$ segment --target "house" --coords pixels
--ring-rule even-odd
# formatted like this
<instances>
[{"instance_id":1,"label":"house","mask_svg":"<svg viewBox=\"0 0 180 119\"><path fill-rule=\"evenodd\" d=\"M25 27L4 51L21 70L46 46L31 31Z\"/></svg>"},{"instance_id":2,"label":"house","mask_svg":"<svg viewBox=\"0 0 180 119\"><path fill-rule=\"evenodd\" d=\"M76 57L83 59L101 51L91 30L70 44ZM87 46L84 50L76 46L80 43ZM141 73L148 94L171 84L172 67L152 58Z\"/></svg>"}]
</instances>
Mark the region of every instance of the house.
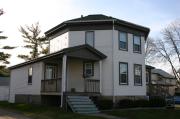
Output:
<instances>
[{"instance_id":1,"label":"house","mask_svg":"<svg viewBox=\"0 0 180 119\"><path fill-rule=\"evenodd\" d=\"M0 77L0 101L8 101L9 97L9 87L10 77Z\"/></svg>"},{"instance_id":2,"label":"house","mask_svg":"<svg viewBox=\"0 0 180 119\"><path fill-rule=\"evenodd\" d=\"M147 81L146 79L147 85L147 95L152 96L160 96L165 97L170 96L174 96L175 92L176 84L176 78L168 73L161 69L155 69L155 68L150 66L146 66L146 77Z\"/></svg>"},{"instance_id":3,"label":"house","mask_svg":"<svg viewBox=\"0 0 180 119\"><path fill-rule=\"evenodd\" d=\"M146 95L146 83L144 45L149 32L149 28L125 21L115 18L99 14L97 15L90 15L66 21L45 32L46 38L47 36L50 42L49 47L50 47L49 54L11 67L10 96L9 102L22 102L39 104L40 103L56 103L63 107L64 103L68 96L82 96L98 97L100 96L104 98L112 99L114 103L123 98L144 98Z\"/></svg>"}]
</instances>

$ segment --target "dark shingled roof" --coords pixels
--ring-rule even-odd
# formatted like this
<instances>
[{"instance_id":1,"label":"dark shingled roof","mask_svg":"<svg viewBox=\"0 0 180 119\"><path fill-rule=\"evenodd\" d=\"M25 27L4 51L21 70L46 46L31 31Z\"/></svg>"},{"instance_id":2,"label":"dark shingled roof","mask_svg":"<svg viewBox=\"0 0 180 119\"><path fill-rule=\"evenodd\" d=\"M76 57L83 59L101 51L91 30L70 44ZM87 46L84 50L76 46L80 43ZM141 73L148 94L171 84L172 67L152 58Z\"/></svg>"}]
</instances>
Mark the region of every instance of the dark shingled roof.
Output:
<instances>
[{"instance_id":1,"label":"dark shingled roof","mask_svg":"<svg viewBox=\"0 0 180 119\"><path fill-rule=\"evenodd\" d=\"M72 24L87 23L97 23L106 22L106 24L108 23L112 23L114 21L115 24L120 25L126 26L129 27L140 30L146 33L146 37L147 37L150 31L150 29L146 27L139 25L129 22L122 20L109 16L108 16L101 14L94 14L92 15L84 16L82 17L69 20L65 21L49 30L45 32L46 36L47 36L52 33L61 28L63 28L67 27L67 26Z\"/></svg>"},{"instance_id":2,"label":"dark shingled roof","mask_svg":"<svg viewBox=\"0 0 180 119\"><path fill-rule=\"evenodd\" d=\"M16 69L16 68L24 66L30 64L41 61L45 59L51 58L55 56L60 56L67 53L75 51L78 51L82 49L86 49L92 52L97 55L98 58L99 56L99 59L105 59L107 56L102 53L96 49L86 44L82 45L66 48L61 50L47 55L37 58L34 59L26 62L22 63L9 67L9 69Z\"/></svg>"}]
</instances>

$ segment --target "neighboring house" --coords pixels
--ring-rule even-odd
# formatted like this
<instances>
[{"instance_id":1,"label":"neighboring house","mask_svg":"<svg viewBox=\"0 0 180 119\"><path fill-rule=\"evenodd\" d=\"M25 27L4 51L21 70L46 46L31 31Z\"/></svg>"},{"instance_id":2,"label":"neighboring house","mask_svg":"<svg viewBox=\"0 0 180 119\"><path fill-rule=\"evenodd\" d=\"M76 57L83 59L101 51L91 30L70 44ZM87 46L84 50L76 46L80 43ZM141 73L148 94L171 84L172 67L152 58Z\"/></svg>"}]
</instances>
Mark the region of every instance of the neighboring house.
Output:
<instances>
[{"instance_id":1,"label":"neighboring house","mask_svg":"<svg viewBox=\"0 0 180 119\"><path fill-rule=\"evenodd\" d=\"M148 91L147 89L147 95L152 96L161 96L165 97L170 96L174 96L175 92L176 84L176 78L168 73L164 71L161 69L155 69L155 68L150 66L146 66L146 71L149 73L146 73L146 77L147 87ZM150 70L151 72L151 73L149 72ZM149 79L148 77L149 75Z\"/></svg>"},{"instance_id":2,"label":"neighboring house","mask_svg":"<svg viewBox=\"0 0 180 119\"><path fill-rule=\"evenodd\" d=\"M46 37L48 37L50 41L50 53L42 57L20 64L11 67L10 97L9 101L13 103L16 102L44 103L51 102L56 102L62 106L63 106L63 101L67 95L75 95L102 96L111 99L115 102L121 98L130 97L142 98L146 96L146 85L144 45L149 32L149 28L111 17L103 15L90 15L66 21L45 32Z\"/></svg>"},{"instance_id":3,"label":"neighboring house","mask_svg":"<svg viewBox=\"0 0 180 119\"><path fill-rule=\"evenodd\" d=\"M10 77L0 77L0 101L7 101L9 98L9 85Z\"/></svg>"}]
</instances>

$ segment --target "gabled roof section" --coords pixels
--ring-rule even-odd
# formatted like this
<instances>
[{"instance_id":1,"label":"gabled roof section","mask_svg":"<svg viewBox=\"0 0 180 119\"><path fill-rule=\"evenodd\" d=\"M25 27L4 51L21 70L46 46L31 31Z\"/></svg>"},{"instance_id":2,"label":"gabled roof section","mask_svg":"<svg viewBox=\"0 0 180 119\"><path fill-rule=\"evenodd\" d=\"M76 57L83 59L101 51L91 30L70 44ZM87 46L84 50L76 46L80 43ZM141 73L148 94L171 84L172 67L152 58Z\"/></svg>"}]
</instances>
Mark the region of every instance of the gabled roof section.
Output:
<instances>
[{"instance_id":1,"label":"gabled roof section","mask_svg":"<svg viewBox=\"0 0 180 119\"><path fill-rule=\"evenodd\" d=\"M100 24L104 23L104 25L112 25L114 21L114 25L121 26L130 27L128 28L136 29L140 31L145 32L145 37L147 37L150 31L150 29L146 27L139 25L129 22L122 20L109 16L108 16L101 14L94 14L92 15L84 16L77 18L65 21L49 30L45 32L46 36L49 36L56 32L69 27L72 25L79 25L83 26L81 25L94 24ZM111 28L112 30L112 27Z\"/></svg>"},{"instance_id":2,"label":"gabled roof section","mask_svg":"<svg viewBox=\"0 0 180 119\"><path fill-rule=\"evenodd\" d=\"M175 79L175 77L161 69L153 69L152 72L153 74L157 74L165 78Z\"/></svg>"},{"instance_id":3,"label":"gabled roof section","mask_svg":"<svg viewBox=\"0 0 180 119\"><path fill-rule=\"evenodd\" d=\"M64 49L50 54L37 58L34 59L20 64L15 65L11 67L8 68L11 69L16 69L16 68L31 64L33 63L42 61L46 59L58 56L62 57L65 53L67 56L81 58L87 59L89 57L87 57L88 55L92 56L92 58L93 60L98 60L105 59L107 56L102 53L96 49L86 44L85 45L81 45L67 48ZM80 51L85 51L83 52ZM86 52L87 51L89 52ZM93 54L95 55L92 55ZM94 56L94 59L93 58Z\"/></svg>"}]
</instances>

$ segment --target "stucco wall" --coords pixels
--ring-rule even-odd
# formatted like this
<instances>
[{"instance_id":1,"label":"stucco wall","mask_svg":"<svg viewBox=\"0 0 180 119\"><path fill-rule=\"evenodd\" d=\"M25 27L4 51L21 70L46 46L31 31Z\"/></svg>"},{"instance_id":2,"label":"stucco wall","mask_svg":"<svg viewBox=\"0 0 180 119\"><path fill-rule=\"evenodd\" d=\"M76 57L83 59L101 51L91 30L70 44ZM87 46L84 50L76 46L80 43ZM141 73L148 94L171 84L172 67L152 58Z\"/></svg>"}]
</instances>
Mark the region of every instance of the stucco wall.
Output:
<instances>
[{"instance_id":1,"label":"stucco wall","mask_svg":"<svg viewBox=\"0 0 180 119\"><path fill-rule=\"evenodd\" d=\"M67 32L51 40L50 41L50 53L58 51L64 48L66 48L70 45L68 45L68 41L69 33Z\"/></svg>"},{"instance_id":2,"label":"stucco wall","mask_svg":"<svg viewBox=\"0 0 180 119\"><path fill-rule=\"evenodd\" d=\"M31 94L36 95L40 95L41 87L41 80L43 77L42 73L43 73L42 69L43 63L41 62L37 63L33 63L35 64L25 66L12 70L11 71L10 92L10 97L9 101L12 102L16 101L15 100L15 94L27 94L25 95ZM32 83L32 85L28 85L28 68L31 67L32 65L33 70Z\"/></svg>"},{"instance_id":3,"label":"stucco wall","mask_svg":"<svg viewBox=\"0 0 180 119\"><path fill-rule=\"evenodd\" d=\"M9 97L9 86L0 86L0 101L7 101Z\"/></svg>"}]
</instances>

